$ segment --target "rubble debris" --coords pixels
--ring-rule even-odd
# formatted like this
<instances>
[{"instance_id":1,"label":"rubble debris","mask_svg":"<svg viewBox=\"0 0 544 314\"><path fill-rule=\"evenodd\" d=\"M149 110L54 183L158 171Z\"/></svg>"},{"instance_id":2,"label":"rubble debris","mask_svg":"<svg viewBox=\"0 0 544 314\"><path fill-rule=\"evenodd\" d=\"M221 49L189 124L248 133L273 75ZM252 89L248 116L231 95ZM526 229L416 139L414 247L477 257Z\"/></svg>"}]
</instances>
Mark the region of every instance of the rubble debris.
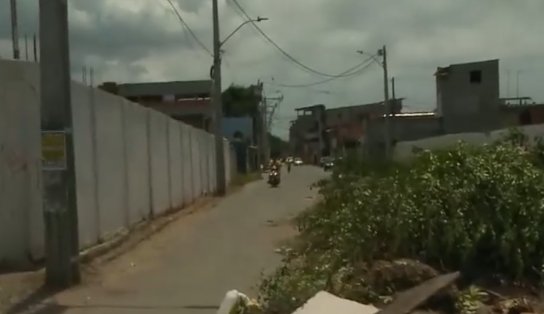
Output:
<instances>
[{"instance_id":1,"label":"rubble debris","mask_svg":"<svg viewBox=\"0 0 544 314\"><path fill-rule=\"evenodd\" d=\"M419 285L397 295L394 301L379 312L379 314L405 314L409 313L420 305L437 292L454 283L460 276L460 272L454 272L433 278Z\"/></svg>"}]
</instances>

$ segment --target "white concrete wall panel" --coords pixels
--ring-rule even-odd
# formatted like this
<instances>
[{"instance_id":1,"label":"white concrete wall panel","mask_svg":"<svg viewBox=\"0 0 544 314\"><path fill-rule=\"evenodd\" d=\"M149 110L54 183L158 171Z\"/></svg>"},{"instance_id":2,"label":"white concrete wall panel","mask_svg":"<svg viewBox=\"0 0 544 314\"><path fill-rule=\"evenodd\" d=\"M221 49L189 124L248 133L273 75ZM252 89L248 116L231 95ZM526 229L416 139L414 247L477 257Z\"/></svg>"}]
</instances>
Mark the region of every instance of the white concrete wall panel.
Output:
<instances>
[{"instance_id":1,"label":"white concrete wall panel","mask_svg":"<svg viewBox=\"0 0 544 314\"><path fill-rule=\"evenodd\" d=\"M101 92L97 94L96 103L96 134L98 158L97 162L98 168L98 204L100 220L100 236L106 238L116 232L126 224L126 187L124 151L125 143L123 125L123 102L120 98L106 93Z\"/></svg>"},{"instance_id":2,"label":"white concrete wall panel","mask_svg":"<svg viewBox=\"0 0 544 314\"><path fill-rule=\"evenodd\" d=\"M217 184L216 178L215 149L213 136L201 130L179 123L160 113L145 108L100 90L92 90L78 83L72 83L73 124L80 241L80 246L84 248L94 245L102 238L108 237L123 227L129 227L153 213L159 214L173 206L177 207L190 203L207 191L215 191ZM25 263L29 257L38 259L44 257L44 226L42 204L42 171L41 166L39 69L36 64L1 60L0 68L0 263L10 262L18 264ZM225 141L225 157L228 182L231 178L231 159L228 141Z\"/></svg>"},{"instance_id":3,"label":"white concrete wall panel","mask_svg":"<svg viewBox=\"0 0 544 314\"><path fill-rule=\"evenodd\" d=\"M125 133L127 173L128 195L129 223L132 224L148 218L151 213L151 202L150 204L151 195L149 169L149 160L148 156L149 142L147 132L148 114L148 110L133 103L127 101L125 104Z\"/></svg>"},{"instance_id":4,"label":"white concrete wall panel","mask_svg":"<svg viewBox=\"0 0 544 314\"><path fill-rule=\"evenodd\" d=\"M190 128L191 138L191 147L193 155L192 156L193 181L193 195L195 199L202 195L202 191L201 186L202 188L201 169L201 156L200 145L198 137L198 130L194 128Z\"/></svg>"},{"instance_id":5,"label":"white concrete wall panel","mask_svg":"<svg viewBox=\"0 0 544 314\"><path fill-rule=\"evenodd\" d=\"M95 155L93 140L95 134L94 123L95 105L96 101L101 101L100 96L95 90L72 81L71 88L72 109L74 138L75 164L76 170L76 185L78 214L79 244L81 249L86 248L91 246L97 242L100 236L99 232L100 228L99 223L98 207L97 194L98 196L95 168Z\"/></svg>"},{"instance_id":6,"label":"white concrete wall panel","mask_svg":"<svg viewBox=\"0 0 544 314\"><path fill-rule=\"evenodd\" d=\"M202 195L205 195L207 192L206 186L207 180L206 166L207 162L206 161L205 140L203 136L203 132L199 129L198 128L197 133L199 154L200 154L199 162L200 168L199 166L201 180L201 184L200 188L202 192Z\"/></svg>"},{"instance_id":7,"label":"white concrete wall panel","mask_svg":"<svg viewBox=\"0 0 544 314\"><path fill-rule=\"evenodd\" d=\"M468 144L476 145L480 145L493 142L501 138L509 132L509 129L503 129L487 133L459 133L427 138L415 141L398 142L394 150L393 158L398 161L408 160L414 157L416 149L436 150L441 149L445 149L452 146L461 141ZM530 140L544 136L544 125L533 125L521 127L518 129L528 136Z\"/></svg>"},{"instance_id":8,"label":"white concrete wall panel","mask_svg":"<svg viewBox=\"0 0 544 314\"><path fill-rule=\"evenodd\" d=\"M189 127L184 124L180 124L180 128L182 147L182 167L183 179L184 201L185 205L189 204L193 201L192 190L192 180L191 151L191 147L189 131Z\"/></svg>"},{"instance_id":9,"label":"white concrete wall panel","mask_svg":"<svg viewBox=\"0 0 544 314\"><path fill-rule=\"evenodd\" d=\"M152 209L154 214L160 214L170 208L170 191L168 173L169 169L168 158L168 117L158 112L150 110L149 112L150 116L150 135L151 159Z\"/></svg>"},{"instance_id":10,"label":"white concrete wall panel","mask_svg":"<svg viewBox=\"0 0 544 314\"><path fill-rule=\"evenodd\" d=\"M169 145L170 179L170 187L172 202L172 208L180 208L183 204L183 187L182 164L182 156L180 124L177 120L169 119Z\"/></svg>"},{"instance_id":11,"label":"white concrete wall panel","mask_svg":"<svg viewBox=\"0 0 544 314\"><path fill-rule=\"evenodd\" d=\"M39 123L40 125L39 108L39 91L36 87L36 68L16 62L8 61L0 61L0 68L0 263L12 264L26 262L30 245L35 256L43 254L43 221L41 209L41 168ZM36 228L32 240L30 234L32 228ZM39 217L31 217L39 214Z\"/></svg>"},{"instance_id":12,"label":"white concrete wall panel","mask_svg":"<svg viewBox=\"0 0 544 314\"><path fill-rule=\"evenodd\" d=\"M209 149L210 163L209 169L210 168L211 189L212 192L215 193L217 189L216 172L216 166L215 162L216 160L214 136L213 135L209 135L209 141L208 145Z\"/></svg>"},{"instance_id":13,"label":"white concrete wall panel","mask_svg":"<svg viewBox=\"0 0 544 314\"><path fill-rule=\"evenodd\" d=\"M200 145L199 146L201 154L201 161L200 166L202 182L202 190L205 195L208 193L208 184L209 180L208 169L208 164L207 157L208 159L207 142L207 135L205 131L199 130L198 134L199 140Z\"/></svg>"}]
</instances>

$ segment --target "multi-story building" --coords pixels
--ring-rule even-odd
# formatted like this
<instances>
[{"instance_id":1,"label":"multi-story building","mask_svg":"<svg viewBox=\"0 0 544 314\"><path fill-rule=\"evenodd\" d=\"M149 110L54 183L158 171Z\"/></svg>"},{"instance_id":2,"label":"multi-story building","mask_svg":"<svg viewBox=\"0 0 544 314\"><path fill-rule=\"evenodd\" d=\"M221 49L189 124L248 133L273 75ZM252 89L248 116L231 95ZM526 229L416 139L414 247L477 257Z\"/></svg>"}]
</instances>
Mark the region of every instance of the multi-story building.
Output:
<instances>
[{"instance_id":1,"label":"multi-story building","mask_svg":"<svg viewBox=\"0 0 544 314\"><path fill-rule=\"evenodd\" d=\"M437 106L437 116L442 118L444 133L475 132L492 130L500 127L499 92L499 59L485 61L456 64L445 67L439 67L436 72Z\"/></svg>"},{"instance_id":2,"label":"multi-story building","mask_svg":"<svg viewBox=\"0 0 544 314\"><path fill-rule=\"evenodd\" d=\"M338 154L348 149L354 148L359 146L363 137L366 133L367 128L370 121L384 115L385 109L383 102L377 102L368 104L331 108L326 110L326 126L329 137L331 149L333 153ZM395 115L401 112L403 98L398 98L390 100L391 108L391 113Z\"/></svg>"},{"instance_id":3,"label":"multi-story building","mask_svg":"<svg viewBox=\"0 0 544 314\"><path fill-rule=\"evenodd\" d=\"M521 125L544 123L544 105L534 103L529 97L499 98L499 60L489 60L488 61L454 64L447 67L439 67L436 72L437 107L435 112L413 113L400 114L390 118L391 126L390 132L392 144L401 141L409 141L446 134L466 132L484 132ZM366 150L376 157L383 153L384 143L384 117L382 116L377 119L371 120L368 133L365 139Z\"/></svg>"},{"instance_id":4,"label":"multi-story building","mask_svg":"<svg viewBox=\"0 0 544 314\"><path fill-rule=\"evenodd\" d=\"M211 94L212 80L199 80L197 81L183 81L161 82L119 84L112 82L107 82L100 86L104 90L123 97L147 107L160 111L173 118L202 129L210 131L213 111L211 101Z\"/></svg>"},{"instance_id":5,"label":"multi-story building","mask_svg":"<svg viewBox=\"0 0 544 314\"><path fill-rule=\"evenodd\" d=\"M290 129L290 138L291 152L295 155L300 157L307 163L312 163L317 164L319 160L322 156L326 156L330 154L329 144L327 139L326 126L325 106L321 104L312 106L294 109L297 113L297 119L292 122Z\"/></svg>"}]
</instances>

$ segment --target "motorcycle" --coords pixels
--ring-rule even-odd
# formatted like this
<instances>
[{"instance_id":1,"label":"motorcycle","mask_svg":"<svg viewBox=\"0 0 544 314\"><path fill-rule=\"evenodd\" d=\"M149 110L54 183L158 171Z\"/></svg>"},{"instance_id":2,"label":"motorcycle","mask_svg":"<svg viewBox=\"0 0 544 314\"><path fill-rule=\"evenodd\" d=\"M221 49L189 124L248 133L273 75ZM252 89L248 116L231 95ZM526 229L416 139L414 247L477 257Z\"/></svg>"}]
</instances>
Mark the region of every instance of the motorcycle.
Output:
<instances>
[{"instance_id":1,"label":"motorcycle","mask_svg":"<svg viewBox=\"0 0 544 314\"><path fill-rule=\"evenodd\" d=\"M268 182L272 187L276 187L279 185L280 181L280 176L279 172L277 168L272 168L269 174Z\"/></svg>"}]
</instances>

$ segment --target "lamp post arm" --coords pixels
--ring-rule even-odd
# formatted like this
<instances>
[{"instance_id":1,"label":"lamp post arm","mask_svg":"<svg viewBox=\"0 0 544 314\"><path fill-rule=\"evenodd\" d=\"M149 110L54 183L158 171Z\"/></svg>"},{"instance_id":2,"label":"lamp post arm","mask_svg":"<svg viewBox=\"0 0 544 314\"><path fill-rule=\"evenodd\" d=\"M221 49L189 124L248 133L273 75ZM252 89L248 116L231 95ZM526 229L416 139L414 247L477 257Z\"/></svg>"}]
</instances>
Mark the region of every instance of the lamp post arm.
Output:
<instances>
[{"instance_id":1,"label":"lamp post arm","mask_svg":"<svg viewBox=\"0 0 544 314\"><path fill-rule=\"evenodd\" d=\"M256 22L253 20L247 20L241 24L228 35L220 44L220 46L224 45L235 33L245 25L251 22Z\"/></svg>"}]
</instances>

